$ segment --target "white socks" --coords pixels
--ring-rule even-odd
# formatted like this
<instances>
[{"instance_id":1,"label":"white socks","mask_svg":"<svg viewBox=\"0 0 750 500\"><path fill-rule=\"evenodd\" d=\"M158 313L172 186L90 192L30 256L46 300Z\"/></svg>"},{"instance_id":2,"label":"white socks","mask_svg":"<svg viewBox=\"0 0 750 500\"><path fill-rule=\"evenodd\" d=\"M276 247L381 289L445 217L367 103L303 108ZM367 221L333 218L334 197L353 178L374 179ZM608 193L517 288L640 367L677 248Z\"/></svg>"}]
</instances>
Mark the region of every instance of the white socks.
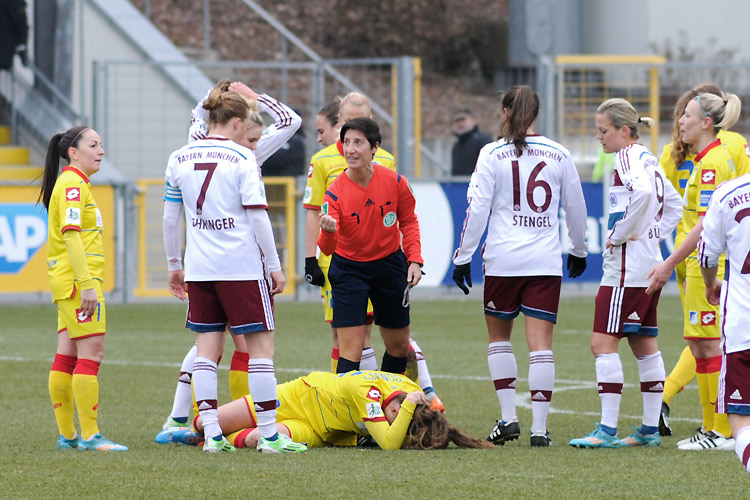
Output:
<instances>
[{"instance_id":1,"label":"white socks","mask_svg":"<svg viewBox=\"0 0 750 500\"><path fill-rule=\"evenodd\" d=\"M508 340L499 342L493 342L489 344L487 352L489 370L497 395L501 409L503 421L510 422L516 418L516 407L515 402L517 371L517 365L511 344Z\"/></svg>"},{"instance_id":2,"label":"white socks","mask_svg":"<svg viewBox=\"0 0 750 500\"><path fill-rule=\"evenodd\" d=\"M275 377L273 360L269 359L256 359L250 358L248 366L248 383L250 391L255 407L258 428L261 436L267 438L274 436L276 432L276 419L277 381Z\"/></svg>"}]
</instances>

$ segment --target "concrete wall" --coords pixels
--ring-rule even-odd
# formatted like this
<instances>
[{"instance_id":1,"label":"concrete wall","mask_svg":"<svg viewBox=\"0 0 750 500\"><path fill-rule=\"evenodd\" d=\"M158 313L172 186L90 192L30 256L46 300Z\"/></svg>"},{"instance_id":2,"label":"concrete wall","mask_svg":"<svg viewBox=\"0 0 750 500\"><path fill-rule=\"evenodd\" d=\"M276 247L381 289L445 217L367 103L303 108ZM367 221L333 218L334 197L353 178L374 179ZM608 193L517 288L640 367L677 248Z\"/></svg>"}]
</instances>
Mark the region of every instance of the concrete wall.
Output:
<instances>
[{"instance_id":1,"label":"concrete wall","mask_svg":"<svg viewBox=\"0 0 750 500\"><path fill-rule=\"evenodd\" d=\"M162 176L167 161L162 148L149 147L156 142L171 144L175 150L186 142L190 110L214 83L193 66L187 58L136 9L127 0L76 0L73 87L72 102L89 120L102 136L107 156L128 179ZM165 69L152 65L161 62L177 63Z\"/></svg>"},{"instance_id":2,"label":"concrete wall","mask_svg":"<svg viewBox=\"0 0 750 500\"><path fill-rule=\"evenodd\" d=\"M700 0L632 0L625 2L618 0L582 0L583 32L583 52L595 54L653 54L652 44L662 49L668 39L673 47L686 46L691 50L697 51L697 62L712 62L716 49L732 49L735 53L733 61L750 61L750 40L746 35L747 20L750 15L750 2L731 0L715 0L711 2Z\"/></svg>"}]
</instances>

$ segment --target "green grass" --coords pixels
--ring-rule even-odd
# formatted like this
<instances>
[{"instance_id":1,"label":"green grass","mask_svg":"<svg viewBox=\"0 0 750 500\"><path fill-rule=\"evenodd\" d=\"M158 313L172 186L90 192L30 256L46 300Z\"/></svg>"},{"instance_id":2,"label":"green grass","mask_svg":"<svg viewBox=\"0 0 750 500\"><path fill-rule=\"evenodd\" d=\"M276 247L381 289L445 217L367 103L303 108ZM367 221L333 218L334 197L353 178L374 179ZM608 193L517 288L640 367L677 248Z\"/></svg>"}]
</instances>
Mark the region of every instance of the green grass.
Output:
<instances>
[{"instance_id":1,"label":"green grass","mask_svg":"<svg viewBox=\"0 0 750 500\"><path fill-rule=\"evenodd\" d=\"M666 438L662 446L654 449L581 450L568 447L567 441L590 432L600 416L593 359L588 346L593 315L593 298L563 299L554 342L557 380L549 426L554 445L548 449L530 449L527 436L531 417L527 404L519 405L518 414L523 431L521 439L494 450L396 451L345 449L314 449L303 456L269 456L243 449L232 455L206 456L194 448L156 445L153 440L170 408L180 360L194 339L184 327L184 305L167 304L109 305L106 357L100 372L100 426L105 435L130 447L127 453L62 452L55 449L57 433L47 391L48 370L55 348L56 309L51 305L0 308L4 333L0 334L0 371L5 389L2 414L5 427L0 445L0 498L348 498L389 496L425 498L745 498L748 480L733 452L681 452L673 443L695 431L700 415L694 383L674 399L672 410L676 437ZM427 355L435 388L445 404L451 421L473 436L485 437L499 415L499 406L489 378L486 360L487 336L478 300L415 301L412 308L413 335ZM276 368L279 381L289 380L313 369L325 370L329 368L330 334L317 304L284 302L277 304ZM680 306L677 297L664 296L660 308L660 347L669 371L683 347ZM636 364L625 342L621 349L627 387L623 395L619 435L625 436L640 421L641 405ZM513 341L519 368L518 394L527 402L528 356L520 320ZM228 400L227 371L219 371L220 399ZM384 352L376 334L373 342L379 357Z\"/></svg>"}]
</instances>

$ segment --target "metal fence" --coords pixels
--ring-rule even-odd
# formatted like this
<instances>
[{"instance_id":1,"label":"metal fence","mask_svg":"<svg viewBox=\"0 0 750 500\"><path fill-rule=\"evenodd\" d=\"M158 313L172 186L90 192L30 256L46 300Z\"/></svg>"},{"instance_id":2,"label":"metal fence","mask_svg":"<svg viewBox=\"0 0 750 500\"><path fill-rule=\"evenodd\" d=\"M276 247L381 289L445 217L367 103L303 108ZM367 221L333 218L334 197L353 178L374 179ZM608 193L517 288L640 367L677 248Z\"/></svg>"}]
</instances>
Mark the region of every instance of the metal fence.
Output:
<instances>
[{"instance_id":1,"label":"metal fence","mask_svg":"<svg viewBox=\"0 0 750 500\"><path fill-rule=\"evenodd\" d=\"M672 63L659 56L582 56L576 55L542 59L537 69L537 89L542 100L541 123L542 133L558 140L568 148L576 159L582 178L587 179L600 149L594 124L594 115L599 104L610 97L621 97L629 100L643 116L651 116L657 123L650 136L642 137L642 141L658 156L664 146L671 141L674 106L680 95L690 88L702 83L715 83L725 91L737 94L743 102L743 113L733 130L747 136L750 130L750 63Z\"/></svg>"},{"instance_id":2,"label":"metal fence","mask_svg":"<svg viewBox=\"0 0 750 500\"><path fill-rule=\"evenodd\" d=\"M164 179L142 179L138 181L139 192L134 200L136 206L138 234L137 240L136 279L133 295L137 297L166 297L170 295L166 287L168 272L166 267L162 225L164 186ZM264 181L269 206L268 211L272 225L277 248L287 282L283 295L294 295L297 287L296 260L296 204L298 197L294 178L284 177L265 177ZM180 221L183 243L185 240L185 220L181 216Z\"/></svg>"},{"instance_id":3,"label":"metal fence","mask_svg":"<svg viewBox=\"0 0 750 500\"><path fill-rule=\"evenodd\" d=\"M382 59L330 60L319 62L273 62L159 63L143 61L106 61L97 63L94 80L94 126L102 136L109 157L128 178L151 178L160 174L170 153L186 143L191 109L198 101L181 89L194 88L194 82L176 82L172 75L181 74L188 78L191 73L179 70L188 66L196 67L195 77L210 82L225 77L245 82L255 90L275 97L298 111L302 115L307 158L317 151L315 121L316 114L323 105L349 92L351 88L325 70L334 66L345 81L351 82L371 99L374 114L381 127L384 147L394 153L400 161L400 170L408 174L415 170L415 151L420 141L415 136L415 88L419 83L414 74L414 58L380 58Z\"/></svg>"}]
</instances>

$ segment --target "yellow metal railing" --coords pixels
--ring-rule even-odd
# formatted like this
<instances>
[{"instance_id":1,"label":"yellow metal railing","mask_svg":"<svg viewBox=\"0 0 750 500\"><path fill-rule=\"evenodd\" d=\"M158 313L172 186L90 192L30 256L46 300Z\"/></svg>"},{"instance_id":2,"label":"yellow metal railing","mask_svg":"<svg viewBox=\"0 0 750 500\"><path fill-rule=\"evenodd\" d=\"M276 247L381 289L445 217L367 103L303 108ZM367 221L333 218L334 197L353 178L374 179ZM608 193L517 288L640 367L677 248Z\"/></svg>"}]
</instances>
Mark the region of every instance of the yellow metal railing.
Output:
<instances>
[{"instance_id":1,"label":"yellow metal railing","mask_svg":"<svg viewBox=\"0 0 750 500\"><path fill-rule=\"evenodd\" d=\"M656 152L658 147L659 115L659 68L666 62L664 57L649 55L624 55L618 56L596 55L560 55L554 59L557 67L558 121L558 130L561 136L560 140L569 147L585 151L597 143L591 139L595 137L594 115L599 104L605 100L614 97L624 98L631 102L641 115L653 118L655 123L650 132L651 151ZM588 154L596 154L593 150Z\"/></svg>"},{"instance_id":2,"label":"yellow metal railing","mask_svg":"<svg viewBox=\"0 0 750 500\"><path fill-rule=\"evenodd\" d=\"M136 205L138 212L138 242L137 283L133 294L137 297L164 297L169 296L162 227L164 179L140 179L137 183L141 191L136 200ZM296 195L296 183L294 177L265 177L266 194L269 206L268 210L272 225L277 248L287 282L283 295L294 295L296 287L296 274L295 270L296 252L296 213L295 209ZM184 218L181 222L182 241L184 242Z\"/></svg>"}]
</instances>

